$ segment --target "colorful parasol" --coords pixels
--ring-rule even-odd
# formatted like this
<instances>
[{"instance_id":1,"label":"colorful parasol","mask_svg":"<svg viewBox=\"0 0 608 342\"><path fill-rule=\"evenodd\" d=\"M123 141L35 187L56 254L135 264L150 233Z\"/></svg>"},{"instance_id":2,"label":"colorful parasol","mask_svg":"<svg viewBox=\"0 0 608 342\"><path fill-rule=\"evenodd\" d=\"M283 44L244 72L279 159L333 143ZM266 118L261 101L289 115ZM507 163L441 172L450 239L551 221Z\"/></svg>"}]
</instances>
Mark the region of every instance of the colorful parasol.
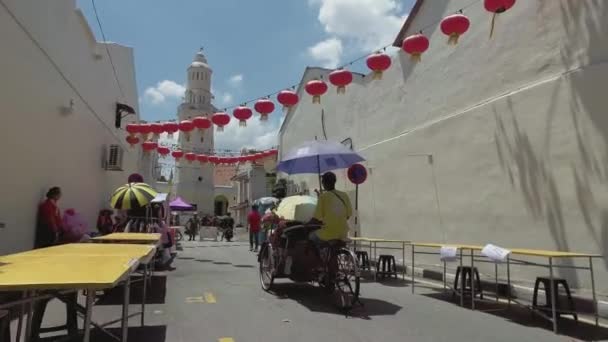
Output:
<instances>
[{"instance_id":1,"label":"colorful parasol","mask_svg":"<svg viewBox=\"0 0 608 342\"><path fill-rule=\"evenodd\" d=\"M149 185L145 183L129 183L117 189L112 196L110 202L112 207L116 209L126 210L143 207L149 203L157 196L157 192Z\"/></svg>"}]
</instances>

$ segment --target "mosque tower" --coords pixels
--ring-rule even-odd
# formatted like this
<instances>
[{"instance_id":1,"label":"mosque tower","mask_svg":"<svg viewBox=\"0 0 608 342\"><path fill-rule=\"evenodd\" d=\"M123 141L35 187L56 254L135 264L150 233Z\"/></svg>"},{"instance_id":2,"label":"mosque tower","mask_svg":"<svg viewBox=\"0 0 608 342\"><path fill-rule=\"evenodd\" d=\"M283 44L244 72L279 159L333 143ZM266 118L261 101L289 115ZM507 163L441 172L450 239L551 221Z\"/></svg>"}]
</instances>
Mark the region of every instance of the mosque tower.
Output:
<instances>
[{"instance_id":1,"label":"mosque tower","mask_svg":"<svg viewBox=\"0 0 608 342\"><path fill-rule=\"evenodd\" d=\"M216 109L211 103L213 97L211 93L211 84L212 70L209 66L201 48L196 54L193 61L187 69L187 85L183 102L178 108L178 121L190 120L198 116L206 116L210 119ZM198 161L190 163L183 158L177 164L177 195L183 198L185 202L196 204L200 213L213 213L214 198L213 167L209 164L200 165ZM196 129L190 133L189 139L181 132L179 136L179 145L184 152L193 152L199 154L209 154L214 152L214 131L212 127L201 133Z\"/></svg>"}]
</instances>

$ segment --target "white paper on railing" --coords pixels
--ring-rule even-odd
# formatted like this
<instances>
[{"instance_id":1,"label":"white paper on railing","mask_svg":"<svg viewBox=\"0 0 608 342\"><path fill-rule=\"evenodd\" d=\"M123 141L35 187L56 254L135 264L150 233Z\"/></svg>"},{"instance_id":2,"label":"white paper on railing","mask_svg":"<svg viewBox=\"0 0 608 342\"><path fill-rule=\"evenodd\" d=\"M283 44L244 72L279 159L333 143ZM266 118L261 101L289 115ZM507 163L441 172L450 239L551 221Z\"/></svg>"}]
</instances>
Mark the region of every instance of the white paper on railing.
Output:
<instances>
[{"instance_id":1,"label":"white paper on railing","mask_svg":"<svg viewBox=\"0 0 608 342\"><path fill-rule=\"evenodd\" d=\"M449 246L442 246L440 249L440 257L441 261L448 262L457 260L457 253L458 249L457 247Z\"/></svg>"},{"instance_id":2,"label":"white paper on railing","mask_svg":"<svg viewBox=\"0 0 608 342\"><path fill-rule=\"evenodd\" d=\"M496 262L501 262L505 261L506 257L511 253L511 251L492 244L488 244L482 249L481 254Z\"/></svg>"}]
</instances>

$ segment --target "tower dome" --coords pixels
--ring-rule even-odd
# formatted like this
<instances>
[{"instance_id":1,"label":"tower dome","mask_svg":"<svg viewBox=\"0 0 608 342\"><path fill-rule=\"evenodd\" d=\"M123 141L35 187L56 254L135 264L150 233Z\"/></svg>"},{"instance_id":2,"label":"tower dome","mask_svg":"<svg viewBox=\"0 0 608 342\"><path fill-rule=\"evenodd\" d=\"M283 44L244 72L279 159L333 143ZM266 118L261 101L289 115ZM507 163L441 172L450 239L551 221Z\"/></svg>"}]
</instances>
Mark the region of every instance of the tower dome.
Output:
<instances>
[{"instance_id":1,"label":"tower dome","mask_svg":"<svg viewBox=\"0 0 608 342\"><path fill-rule=\"evenodd\" d=\"M195 56L192 63L191 63L190 67L202 67L209 68L208 63L207 65L207 60L204 54L203 55L202 47L195 55Z\"/></svg>"}]
</instances>

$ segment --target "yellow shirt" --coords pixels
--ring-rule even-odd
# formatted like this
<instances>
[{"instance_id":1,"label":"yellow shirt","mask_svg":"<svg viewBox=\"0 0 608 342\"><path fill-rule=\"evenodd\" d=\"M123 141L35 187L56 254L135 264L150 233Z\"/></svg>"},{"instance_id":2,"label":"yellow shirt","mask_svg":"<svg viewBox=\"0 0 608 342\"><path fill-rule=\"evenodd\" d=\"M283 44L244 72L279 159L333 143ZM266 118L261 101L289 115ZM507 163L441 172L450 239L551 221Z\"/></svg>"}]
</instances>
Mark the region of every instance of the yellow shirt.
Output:
<instances>
[{"instance_id":1,"label":"yellow shirt","mask_svg":"<svg viewBox=\"0 0 608 342\"><path fill-rule=\"evenodd\" d=\"M320 239L324 241L339 239L346 240L349 229L347 221L352 214L352 207L348 195L343 192L335 190L330 191L325 191L320 194L316 208L314 218L323 222L323 228L317 232Z\"/></svg>"}]
</instances>

